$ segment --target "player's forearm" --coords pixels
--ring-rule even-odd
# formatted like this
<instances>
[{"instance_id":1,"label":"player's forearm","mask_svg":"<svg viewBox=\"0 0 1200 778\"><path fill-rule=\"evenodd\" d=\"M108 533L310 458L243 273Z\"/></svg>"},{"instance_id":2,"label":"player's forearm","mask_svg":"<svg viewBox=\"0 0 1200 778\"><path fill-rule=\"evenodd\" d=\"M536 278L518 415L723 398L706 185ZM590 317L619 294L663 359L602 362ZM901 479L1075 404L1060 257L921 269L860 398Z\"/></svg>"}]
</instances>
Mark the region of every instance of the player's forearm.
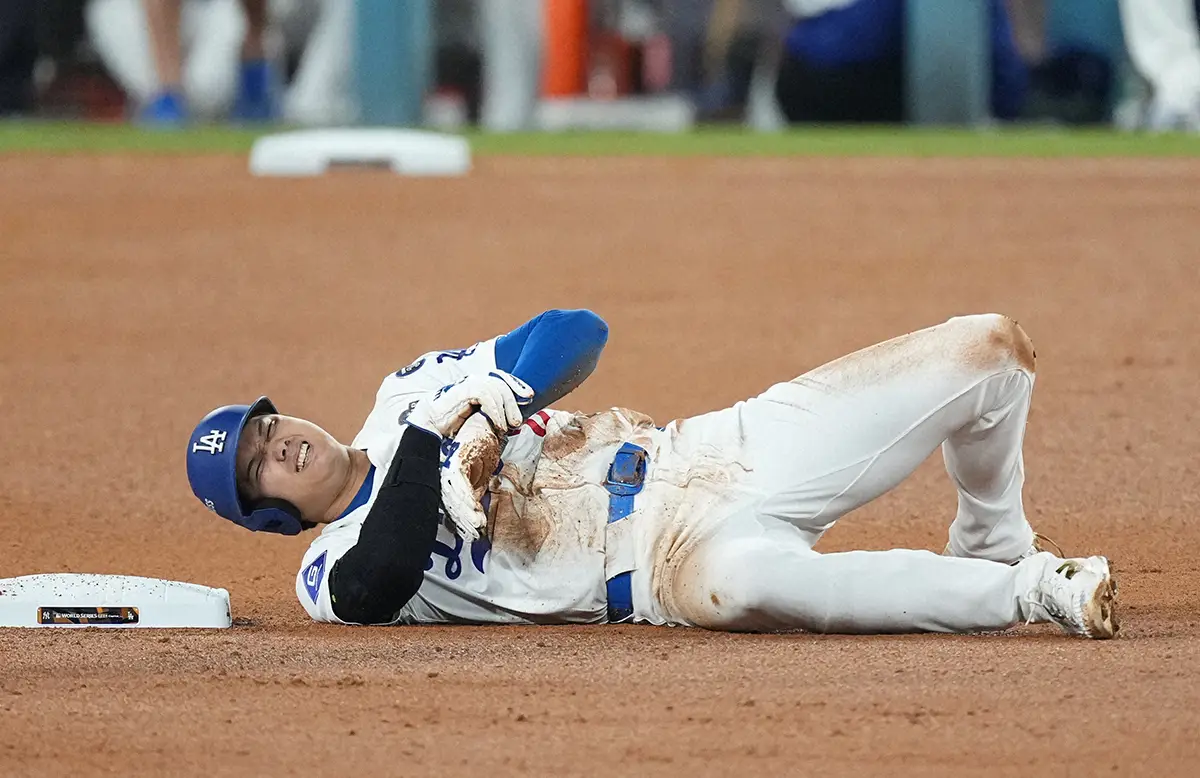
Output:
<instances>
[{"instance_id":1,"label":"player's forearm","mask_svg":"<svg viewBox=\"0 0 1200 778\"><path fill-rule=\"evenodd\" d=\"M440 498L440 437L419 428L409 427L404 433L384 482L361 528L358 543L337 561L330 573L329 586L334 614L344 622L363 624L389 623L418 590L423 580L425 563L433 547L438 525Z\"/></svg>"},{"instance_id":2,"label":"player's forearm","mask_svg":"<svg viewBox=\"0 0 1200 778\"><path fill-rule=\"evenodd\" d=\"M593 372L607 341L608 327L602 318L587 309L547 311L496 341L496 359L498 367L524 380L535 392L534 401L523 409L526 418L551 404L575 389Z\"/></svg>"}]
</instances>

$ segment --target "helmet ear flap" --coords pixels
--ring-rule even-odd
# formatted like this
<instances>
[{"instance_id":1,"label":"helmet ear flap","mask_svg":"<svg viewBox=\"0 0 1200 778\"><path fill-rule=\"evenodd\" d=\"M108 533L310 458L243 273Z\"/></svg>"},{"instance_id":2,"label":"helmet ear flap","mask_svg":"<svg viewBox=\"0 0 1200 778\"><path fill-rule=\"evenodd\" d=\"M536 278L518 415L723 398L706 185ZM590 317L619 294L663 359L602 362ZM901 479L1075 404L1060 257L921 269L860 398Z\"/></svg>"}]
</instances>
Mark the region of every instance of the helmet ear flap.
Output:
<instances>
[{"instance_id":1,"label":"helmet ear flap","mask_svg":"<svg viewBox=\"0 0 1200 778\"><path fill-rule=\"evenodd\" d=\"M285 500L274 498L267 498L258 502L254 507L250 515L251 523L247 526L257 531L264 531L287 535L294 535L313 525L302 521L300 511L291 503Z\"/></svg>"},{"instance_id":2,"label":"helmet ear flap","mask_svg":"<svg viewBox=\"0 0 1200 778\"><path fill-rule=\"evenodd\" d=\"M298 509L291 503L285 500L276 498L265 498L255 503L254 510L267 509L276 509L281 510L290 515L298 521L301 521L301 515Z\"/></svg>"}]
</instances>

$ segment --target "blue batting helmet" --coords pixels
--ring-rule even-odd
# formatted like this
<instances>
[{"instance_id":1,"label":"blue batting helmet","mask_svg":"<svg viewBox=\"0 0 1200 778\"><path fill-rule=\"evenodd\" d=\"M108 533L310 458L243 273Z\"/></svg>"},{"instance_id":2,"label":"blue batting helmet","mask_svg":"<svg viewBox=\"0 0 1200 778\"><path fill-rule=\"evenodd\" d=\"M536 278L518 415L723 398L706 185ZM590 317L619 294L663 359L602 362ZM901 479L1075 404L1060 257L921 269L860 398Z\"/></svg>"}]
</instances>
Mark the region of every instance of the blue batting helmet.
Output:
<instances>
[{"instance_id":1,"label":"blue batting helmet","mask_svg":"<svg viewBox=\"0 0 1200 778\"><path fill-rule=\"evenodd\" d=\"M211 510L224 518L253 531L265 531L288 535L298 534L303 528L298 510L287 501L270 499L248 506L244 504L238 493L236 471L236 457L238 442L245 423L253 417L278 412L272 402L265 395L250 405L231 405L217 408L204 417L192 432L187 449L187 475L194 494Z\"/></svg>"}]
</instances>

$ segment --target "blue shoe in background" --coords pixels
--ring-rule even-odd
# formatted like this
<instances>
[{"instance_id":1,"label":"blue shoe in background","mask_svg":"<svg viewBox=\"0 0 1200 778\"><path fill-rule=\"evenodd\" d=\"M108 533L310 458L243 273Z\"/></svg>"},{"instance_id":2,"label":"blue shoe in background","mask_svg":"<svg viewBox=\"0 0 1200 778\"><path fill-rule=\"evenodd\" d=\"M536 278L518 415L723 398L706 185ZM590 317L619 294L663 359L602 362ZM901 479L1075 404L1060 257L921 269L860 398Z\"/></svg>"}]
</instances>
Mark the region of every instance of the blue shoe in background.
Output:
<instances>
[{"instance_id":1,"label":"blue shoe in background","mask_svg":"<svg viewBox=\"0 0 1200 778\"><path fill-rule=\"evenodd\" d=\"M271 65L265 60L249 60L242 63L240 75L238 95L230 112L230 120L236 123L258 123L274 121L277 117L278 113L274 98L274 88Z\"/></svg>"},{"instance_id":2,"label":"blue shoe in background","mask_svg":"<svg viewBox=\"0 0 1200 778\"><path fill-rule=\"evenodd\" d=\"M159 94L149 103L141 109L135 118L136 123L147 127L169 129L181 127L187 123L188 118L184 99L178 91L168 90Z\"/></svg>"}]
</instances>

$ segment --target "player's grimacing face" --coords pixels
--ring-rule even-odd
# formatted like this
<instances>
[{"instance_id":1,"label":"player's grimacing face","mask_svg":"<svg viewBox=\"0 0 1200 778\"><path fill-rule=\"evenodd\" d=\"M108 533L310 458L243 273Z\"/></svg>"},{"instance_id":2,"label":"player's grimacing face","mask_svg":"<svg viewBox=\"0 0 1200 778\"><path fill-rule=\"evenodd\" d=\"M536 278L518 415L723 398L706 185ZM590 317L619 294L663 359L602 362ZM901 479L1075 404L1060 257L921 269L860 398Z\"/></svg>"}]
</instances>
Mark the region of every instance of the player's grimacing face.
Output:
<instances>
[{"instance_id":1,"label":"player's grimacing face","mask_svg":"<svg viewBox=\"0 0 1200 778\"><path fill-rule=\"evenodd\" d=\"M238 486L244 499L253 502L266 498L283 499L295 505L306 520L313 520L325 514L344 482L350 463L349 456L344 447L322 428L306 420L278 414L267 414L249 419L243 429L237 449Z\"/></svg>"}]
</instances>

